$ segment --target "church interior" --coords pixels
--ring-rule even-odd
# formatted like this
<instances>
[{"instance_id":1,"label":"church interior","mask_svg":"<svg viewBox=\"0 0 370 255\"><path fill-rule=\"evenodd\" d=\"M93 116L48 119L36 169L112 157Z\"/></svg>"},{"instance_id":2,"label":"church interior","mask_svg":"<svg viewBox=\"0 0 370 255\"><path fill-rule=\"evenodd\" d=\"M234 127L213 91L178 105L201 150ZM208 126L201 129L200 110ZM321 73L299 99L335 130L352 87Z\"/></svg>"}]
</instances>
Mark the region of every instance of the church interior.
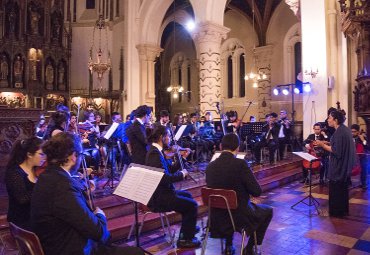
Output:
<instances>
[{"instance_id":1,"label":"church interior","mask_svg":"<svg viewBox=\"0 0 370 255\"><path fill-rule=\"evenodd\" d=\"M136 246L141 240L141 247L152 254L250 254L242 251L242 235L234 233L234 247L230 250L210 235L206 243L209 208L202 195L207 183L207 170L217 153L222 151L222 139L229 133L236 134L240 142L239 151L261 188L262 196L250 198L254 204L265 204L273 208L273 216L262 243L253 254L370 254L370 195L367 183L368 169L366 140L362 151L355 144L357 164L361 165L361 174L352 170L351 183L348 187L349 214L344 217L331 217L329 210L330 186L326 172L336 154L331 149L326 156L314 155L323 160L317 168L303 165L308 159L296 154L303 151L316 152L309 137L318 125L328 144L320 147L330 146L329 123L330 109L342 113L347 130L358 129L361 144L370 134L370 1L364 0L1 0L0 5L0 254L22 254L19 242L10 231L7 216L9 202L6 173L12 149L17 142L35 136L44 138L47 127L61 106L68 110L69 126L75 117L75 126L63 129L81 136L100 155L88 154L94 185L93 197L97 205L105 211L113 244ZM197 224L201 229L197 236L201 243L200 247L181 248L176 241L181 231L181 214L171 211L157 213L140 203L138 215L131 199L112 194L129 169L131 151L128 140L118 141L123 148L117 158L104 135L115 124L115 116L121 116L119 124L134 121L140 108L144 104L152 111L146 129L155 129L155 122L166 126L178 135L177 153L180 162L179 146L191 154L185 160L186 173L191 177L174 184L175 190L187 190L198 204ZM282 128L276 134L277 147L270 147L269 140L262 145L262 139L273 139L263 129L271 120ZM97 127L99 135L94 143L90 141L90 127ZM136 215L141 223L139 234L134 227ZM281 134L283 127L289 129L289 135ZM89 113L93 113L94 121L89 122Z\"/></svg>"}]
</instances>

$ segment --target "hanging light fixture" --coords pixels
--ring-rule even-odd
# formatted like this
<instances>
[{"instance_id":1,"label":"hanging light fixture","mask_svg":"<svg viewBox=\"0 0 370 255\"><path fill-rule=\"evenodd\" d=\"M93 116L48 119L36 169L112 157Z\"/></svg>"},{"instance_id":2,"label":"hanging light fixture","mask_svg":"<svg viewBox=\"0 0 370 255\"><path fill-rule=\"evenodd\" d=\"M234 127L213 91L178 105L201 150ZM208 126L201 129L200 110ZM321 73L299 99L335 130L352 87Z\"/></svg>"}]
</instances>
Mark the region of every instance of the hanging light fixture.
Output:
<instances>
[{"instance_id":1,"label":"hanging light fixture","mask_svg":"<svg viewBox=\"0 0 370 255\"><path fill-rule=\"evenodd\" d=\"M100 84L102 80L105 72L110 70L111 68L111 62L110 53L108 49L108 40L107 29L103 15L99 15L99 19L97 20L93 30L92 41L92 42L89 53L89 58L88 67L91 73L92 74L96 73ZM106 43L105 48L103 51L101 42L102 40L102 30L105 30L105 41ZM98 44L96 49L95 45L95 32L97 29L99 33L98 36ZM96 59L93 58L93 51L97 52L96 53ZM106 60L104 60L104 55L106 51L107 57L106 55Z\"/></svg>"},{"instance_id":2,"label":"hanging light fixture","mask_svg":"<svg viewBox=\"0 0 370 255\"><path fill-rule=\"evenodd\" d=\"M253 88L258 88L258 83L263 80L265 80L268 78L266 74L257 67L256 62L256 53L255 55L256 49L256 45L254 44L252 55L253 62L252 63L252 67L250 73L247 73L244 78L246 80L251 80L253 83ZM254 0L252 0L252 23L253 31L255 31L255 5Z\"/></svg>"},{"instance_id":3,"label":"hanging light fixture","mask_svg":"<svg viewBox=\"0 0 370 255\"><path fill-rule=\"evenodd\" d=\"M184 90L182 86L180 84L175 83L175 82L173 78L172 81L173 82L176 84L170 84L169 88L168 86L166 91L171 93L173 98L176 99L180 96L178 95L184 91ZM173 46L174 44L173 51L173 57L175 56L176 50L176 15L175 17L176 9L175 0L173 2L173 39L174 37Z\"/></svg>"}]
</instances>

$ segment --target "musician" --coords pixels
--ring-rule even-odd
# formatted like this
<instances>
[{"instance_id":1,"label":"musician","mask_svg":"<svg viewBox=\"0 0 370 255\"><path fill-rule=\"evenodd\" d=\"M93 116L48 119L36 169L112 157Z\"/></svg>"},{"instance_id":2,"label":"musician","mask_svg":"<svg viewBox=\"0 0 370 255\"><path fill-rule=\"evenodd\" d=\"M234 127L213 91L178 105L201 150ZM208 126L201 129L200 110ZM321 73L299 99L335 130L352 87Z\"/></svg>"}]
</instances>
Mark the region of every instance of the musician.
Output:
<instances>
[{"instance_id":1,"label":"musician","mask_svg":"<svg viewBox=\"0 0 370 255\"><path fill-rule=\"evenodd\" d=\"M145 105L140 105L135 111L135 116L136 118L134 122L131 126L127 131L127 135L130 142L132 153L132 163L145 164L145 158L147 150L147 139L145 127L146 124L149 123L152 111L149 107Z\"/></svg>"},{"instance_id":2,"label":"musician","mask_svg":"<svg viewBox=\"0 0 370 255\"><path fill-rule=\"evenodd\" d=\"M182 223L179 238L177 245L178 248L192 248L200 246L200 242L195 236L196 230L197 208L198 206L188 191L175 190L173 183L184 180L188 173L186 169L178 171L180 167L179 163L172 165L166 160L163 153L163 149L169 145L171 140L169 130L161 125L155 128L149 138L149 141L152 142L149 150L146 155L146 165L164 169L164 175L160 183L149 202L148 207L155 212L161 212L176 211L182 215Z\"/></svg>"},{"instance_id":3,"label":"musician","mask_svg":"<svg viewBox=\"0 0 370 255\"><path fill-rule=\"evenodd\" d=\"M77 116L73 111L70 115L70 118L68 130L69 133L77 134L78 133Z\"/></svg>"},{"instance_id":4,"label":"musician","mask_svg":"<svg viewBox=\"0 0 370 255\"><path fill-rule=\"evenodd\" d=\"M261 140L254 145L254 153L256 161L256 165L261 163L261 149L264 147L268 147L269 151L269 158L270 164L274 164L274 154L278 147L278 136L280 129L280 125L276 122L277 114L273 112L274 113L267 114L266 117L266 123L262 128L262 135Z\"/></svg>"},{"instance_id":5,"label":"musician","mask_svg":"<svg viewBox=\"0 0 370 255\"><path fill-rule=\"evenodd\" d=\"M89 165L93 165L95 170L99 171L100 159L100 153L97 145L98 139L100 136L100 132L99 127L95 125L95 115L93 111L85 111L84 114L84 119L85 121L83 123L79 124L79 131L83 140L83 144L84 152L87 152L90 156L92 158L88 158L88 161Z\"/></svg>"},{"instance_id":6,"label":"musician","mask_svg":"<svg viewBox=\"0 0 370 255\"><path fill-rule=\"evenodd\" d=\"M329 181L329 215L335 217L342 217L349 214L349 195L348 186L352 170L355 165L355 161L356 153L351 132L351 130L343 124L345 120L343 113L339 111L331 111L328 120L329 126L334 127L335 131L330 140L330 144L325 141L316 140L313 145L319 146L330 153L330 158L328 175Z\"/></svg>"},{"instance_id":7,"label":"musician","mask_svg":"<svg viewBox=\"0 0 370 255\"><path fill-rule=\"evenodd\" d=\"M280 123L280 128L278 137L279 143L279 150L280 160L283 160L285 155L284 156L285 150L285 146L290 142L291 126L291 122L288 120L287 115L287 111L283 109L283 110L280 111L280 119L278 122L279 125Z\"/></svg>"},{"instance_id":8,"label":"musician","mask_svg":"<svg viewBox=\"0 0 370 255\"><path fill-rule=\"evenodd\" d=\"M313 146L313 142L317 140L324 141L329 141L328 137L323 131L322 133L321 124L319 123L315 123L313 127L313 134L310 134L307 138L303 143L306 149L310 151L312 149L316 156L321 157L321 160L322 166L320 169L320 185L324 185L327 174L328 160L328 153L321 148ZM308 177L308 170L304 167L302 168L303 172L303 179L301 183L307 182L308 183L309 182Z\"/></svg>"},{"instance_id":9,"label":"musician","mask_svg":"<svg viewBox=\"0 0 370 255\"><path fill-rule=\"evenodd\" d=\"M33 231L36 233L42 245L45 255L84 254L143 254L139 248L127 247L128 248L110 246L109 243L110 234L107 228L107 221L104 213L99 207L94 210L90 208L82 191L80 183L71 177L75 174L81 163L82 147L79 137L72 134L65 133L61 133L52 137L43 147L43 151L47 156L48 168L40 177L34 189L31 200L31 223Z\"/></svg>"},{"instance_id":10,"label":"musician","mask_svg":"<svg viewBox=\"0 0 370 255\"><path fill-rule=\"evenodd\" d=\"M56 111L51 115L51 119L44 136L43 139L46 140L50 139L53 136L61 132L64 132L66 124L69 119L69 113L68 113L65 111Z\"/></svg>"},{"instance_id":11,"label":"musician","mask_svg":"<svg viewBox=\"0 0 370 255\"><path fill-rule=\"evenodd\" d=\"M361 134L360 133L360 126L357 124L353 124L351 127L352 136L355 143L356 151L358 154L359 159L361 168L360 178L361 180L361 186L363 190L366 190L368 185L367 184L367 174L368 176L367 169L367 157L364 153L368 152L368 146L366 138Z\"/></svg>"},{"instance_id":12,"label":"musician","mask_svg":"<svg viewBox=\"0 0 370 255\"><path fill-rule=\"evenodd\" d=\"M36 132L36 136L40 138L41 139L42 139L46 131L47 127L48 126L46 122L45 117L42 113L40 116L40 119L38 125L37 123Z\"/></svg>"},{"instance_id":13,"label":"musician","mask_svg":"<svg viewBox=\"0 0 370 255\"><path fill-rule=\"evenodd\" d=\"M322 128L322 131L327 135L329 140L330 140L331 136L334 134L335 130L335 128L331 127L328 123L328 119L330 114L332 111L336 111L337 109L333 107L330 107L327 112L328 116L324 122L324 124Z\"/></svg>"},{"instance_id":14,"label":"musician","mask_svg":"<svg viewBox=\"0 0 370 255\"><path fill-rule=\"evenodd\" d=\"M226 113L227 118L226 127L226 132L229 133L234 133L238 134L239 133L239 129L241 124L241 120L239 119L238 118L238 113L235 111L230 111Z\"/></svg>"},{"instance_id":15,"label":"musician","mask_svg":"<svg viewBox=\"0 0 370 255\"><path fill-rule=\"evenodd\" d=\"M167 110L164 110L160 111L160 118L158 122L155 122L153 126L156 127L160 125L168 127L170 126L169 112Z\"/></svg>"},{"instance_id":16,"label":"musician","mask_svg":"<svg viewBox=\"0 0 370 255\"><path fill-rule=\"evenodd\" d=\"M251 115L249 119L249 122L252 123L256 122L256 117L252 115Z\"/></svg>"},{"instance_id":17,"label":"musician","mask_svg":"<svg viewBox=\"0 0 370 255\"><path fill-rule=\"evenodd\" d=\"M221 143L222 151L221 155L207 166L206 171L206 183L209 188L229 189L233 190L237 193L238 203L238 208L232 212L237 229L241 228L245 228L250 236L248 243L242 254L255 254L252 249L254 244L254 237L252 233L256 230L257 240L257 244L261 245L266 231L272 218L273 211L270 206L259 204L255 204L250 201L250 195L257 197L261 195L262 190L251 170L248 166L245 160L237 159L236 155L239 150L239 137L235 134L226 134L222 139ZM212 235L222 234L226 234L226 249L224 254L234 254L232 244L232 235L233 233L232 226L222 219L229 219L226 210L219 211L214 210L211 214L212 230Z\"/></svg>"}]
</instances>

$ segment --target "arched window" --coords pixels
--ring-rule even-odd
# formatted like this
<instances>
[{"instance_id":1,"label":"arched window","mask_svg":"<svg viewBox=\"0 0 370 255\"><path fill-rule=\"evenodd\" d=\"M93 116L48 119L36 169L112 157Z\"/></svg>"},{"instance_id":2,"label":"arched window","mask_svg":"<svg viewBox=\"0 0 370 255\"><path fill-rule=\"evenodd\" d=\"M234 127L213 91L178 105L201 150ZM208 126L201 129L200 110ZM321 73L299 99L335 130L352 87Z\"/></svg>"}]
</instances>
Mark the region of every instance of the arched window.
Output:
<instances>
[{"instance_id":1,"label":"arched window","mask_svg":"<svg viewBox=\"0 0 370 255\"><path fill-rule=\"evenodd\" d=\"M245 74L245 55L243 54L242 53L239 57L239 96L241 97L245 97L245 82L244 78Z\"/></svg>"},{"instance_id":2,"label":"arched window","mask_svg":"<svg viewBox=\"0 0 370 255\"><path fill-rule=\"evenodd\" d=\"M95 9L95 0L86 0L86 9Z\"/></svg>"},{"instance_id":3,"label":"arched window","mask_svg":"<svg viewBox=\"0 0 370 255\"><path fill-rule=\"evenodd\" d=\"M228 98L233 98L233 77L232 58L233 57L229 56L227 62L227 75L228 79L227 82L228 86L227 88L228 94L227 92Z\"/></svg>"}]
</instances>

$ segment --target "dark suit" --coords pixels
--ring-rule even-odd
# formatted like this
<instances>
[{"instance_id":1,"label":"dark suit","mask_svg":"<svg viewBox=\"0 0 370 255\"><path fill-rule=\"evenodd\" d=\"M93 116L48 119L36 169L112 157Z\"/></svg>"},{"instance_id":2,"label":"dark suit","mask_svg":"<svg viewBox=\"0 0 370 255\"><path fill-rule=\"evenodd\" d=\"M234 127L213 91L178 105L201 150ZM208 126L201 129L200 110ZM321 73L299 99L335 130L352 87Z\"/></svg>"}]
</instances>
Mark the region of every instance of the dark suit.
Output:
<instances>
[{"instance_id":1,"label":"dark suit","mask_svg":"<svg viewBox=\"0 0 370 255\"><path fill-rule=\"evenodd\" d=\"M145 165L145 159L147 151L147 139L146 135L145 126L141 124L138 120L135 120L133 124L128 128L127 132L127 136L131 147L132 153L131 158L133 163Z\"/></svg>"},{"instance_id":2,"label":"dark suit","mask_svg":"<svg viewBox=\"0 0 370 255\"><path fill-rule=\"evenodd\" d=\"M89 207L82 192L82 188L79 182L71 177L66 171L59 167L50 165L40 177L34 189L31 201L31 220L32 228L39 238L46 255L71 254L143 254L137 252L136 248L130 248L110 247L106 245L110 237L105 216L101 214L94 214Z\"/></svg>"},{"instance_id":3,"label":"dark suit","mask_svg":"<svg viewBox=\"0 0 370 255\"><path fill-rule=\"evenodd\" d=\"M274 163L274 154L278 147L279 139L278 137L280 129L280 124L275 123L271 129L270 129L268 124L265 124L262 129L262 139L254 145L254 150L255 158L257 163L260 163L261 159L261 150L262 148L267 146L269 150L269 159L270 163Z\"/></svg>"},{"instance_id":4,"label":"dark suit","mask_svg":"<svg viewBox=\"0 0 370 255\"><path fill-rule=\"evenodd\" d=\"M290 143L290 138L292 125L287 126L284 121L288 120L286 119L282 119L284 120L279 120L280 128L281 130L282 128L283 136L278 138L279 146L279 150L280 160L284 159L285 147L285 145ZM279 136L280 134L280 129L279 131Z\"/></svg>"},{"instance_id":5,"label":"dark suit","mask_svg":"<svg viewBox=\"0 0 370 255\"><path fill-rule=\"evenodd\" d=\"M249 234L256 230L258 244L261 244L268 226L272 217L272 208L266 205L261 204L257 205L250 201L250 195L255 196L259 196L262 192L261 188L247 164L245 160L237 159L231 152L222 152L220 156L217 159L210 163L206 169L206 183L208 187L212 188L229 189L233 190L237 193L238 203L238 208L232 212L237 228L246 227ZM228 219L227 210L217 209L211 212L211 222L215 223L211 228L211 232L215 232L212 235L229 237L233 231L231 225L226 223L224 219ZM247 245L253 245L254 238L252 236Z\"/></svg>"},{"instance_id":6,"label":"dark suit","mask_svg":"<svg viewBox=\"0 0 370 255\"><path fill-rule=\"evenodd\" d=\"M162 153L156 147L152 145L149 150L146 156L146 165L159 168L163 168L165 173L160 183L149 202L148 206L151 210L159 212L176 211L182 215L182 224L180 232L180 239L190 240L194 237L195 233L197 213L197 203L193 199L190 193L180 190L176 191L173 184L184 179L182 172L176 170L180 169L178 164L172 165L165 158Z\"/></svg>"}]
</instances>

